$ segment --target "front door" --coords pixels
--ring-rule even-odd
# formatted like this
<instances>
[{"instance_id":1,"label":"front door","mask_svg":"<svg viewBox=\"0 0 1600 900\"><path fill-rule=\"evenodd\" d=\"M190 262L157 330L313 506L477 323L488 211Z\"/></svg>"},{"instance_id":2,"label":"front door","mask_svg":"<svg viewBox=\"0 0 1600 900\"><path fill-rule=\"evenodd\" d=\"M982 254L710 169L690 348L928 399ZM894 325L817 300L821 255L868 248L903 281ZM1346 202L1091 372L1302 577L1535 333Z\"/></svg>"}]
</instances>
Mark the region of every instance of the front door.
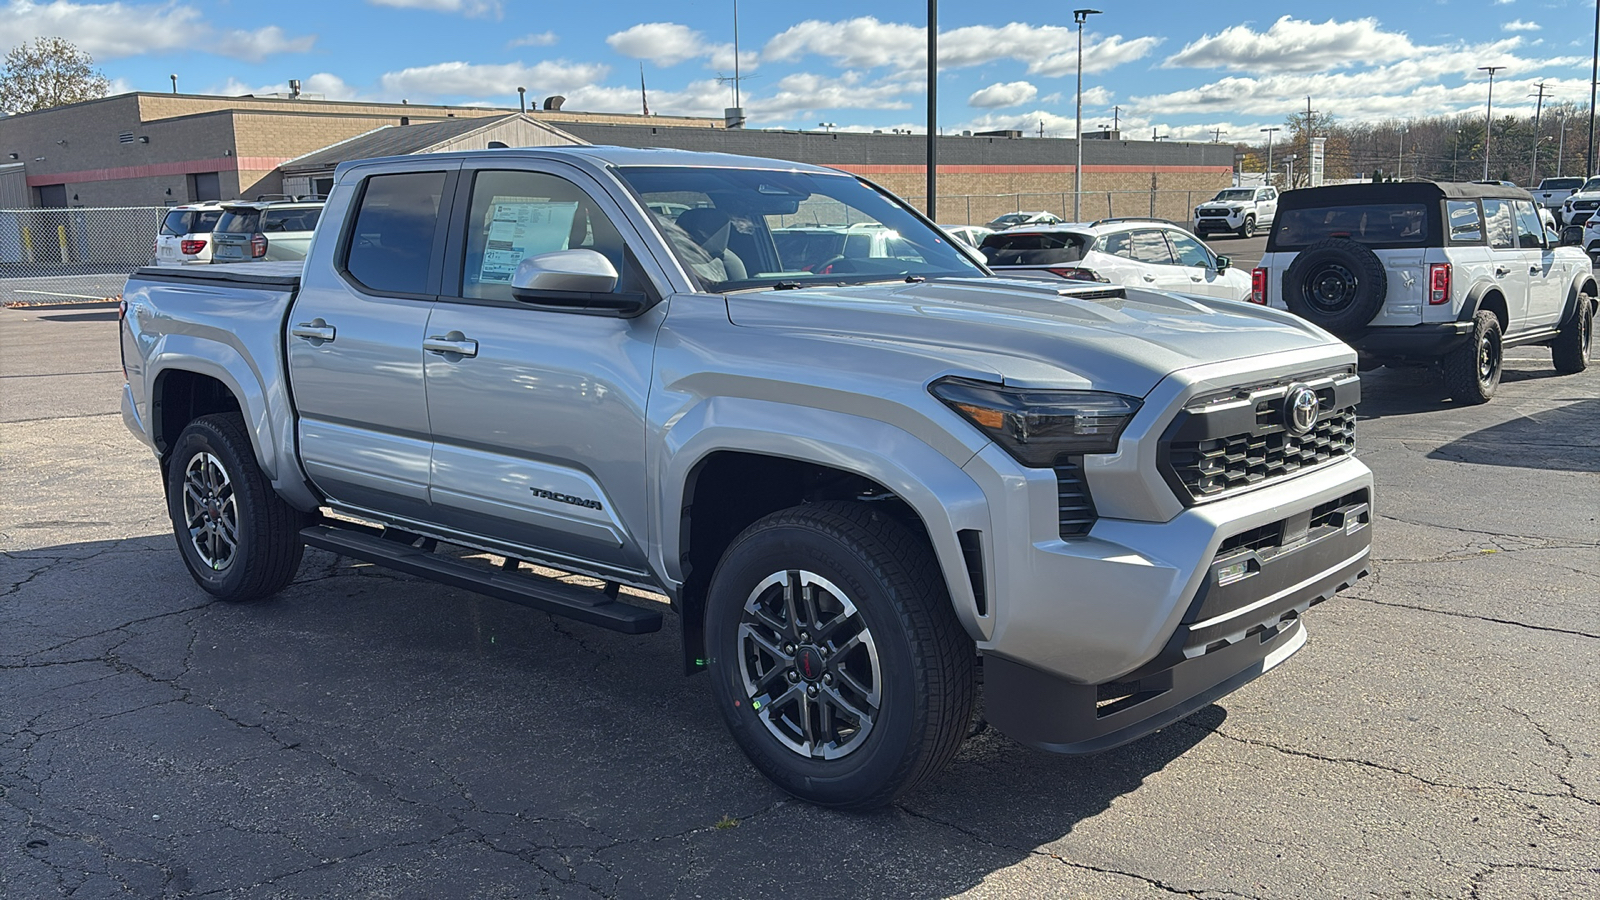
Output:
<instances>
[{"instance_id":1,"label":"front door","mask_svg":"<svg viewBox=\"0 0 1600 900\"><path fill-rule=\"evenodd\" d=\"M431 447L423 372L425 328L436 297L444 218L454 176L443 166L439 171L374 174L341 196L350 198L348 209L333 210L333 220L353 222L344 235L332 234L314 249L308 276L290 313L287 342L288 370L299 417L300 454L309 477L335 504L423 519L428 516L427 485Z\"/></svg>"},{"instance_id":2,"label":"front door","mask_svg":"<svg viewBox=\"0 0 1600 900\"><path fill-rule=\"evenodd\" d=\"M1216 260L1211 251L1198 241L1179 232L1167 231L1165 235L1170 244L1177 265L1188 276L1190 287L1181 289L1197 294L1234 299L1242 299L1217 270Z\"/></svg>"},{"instance_id":3,"label":"front door","mask_svg":"<svg viewBox=\"0 0 1600 900\"><path fill-rule=\"evenodd\" d=\"M1555 256L1545 237L1545 230L1534 206L1530 201L1512 200L1516 217L1519 248L1523 253L1529 278L1529 287L1527 313L1520 330L1554 327L1564 307L1566 290L1565 270L1556 266Z\"/></svg>"},{"instance_id":4,"label":"front door","mask_svg":"<svg viewBox=\"0 0 1600 900\"><path fill-rule=\"evenodd\" d=\"M523 258L564 249L590 248L608 257L621 275L617 290L658 291L627 247L640 241L613 199L587 175L558 162L524 163L543 171L497 169L488 164L464 167L442 295L427 326L426 385L434 448L429 493L437 522L511 548L529 548L535 556L590 571L645 572L646 526L645 406L651 379L655 337L667 310L661 303L634 319L591 315L521 302L512 297L510 279Z\"/></svg>"},{"instance_id":5,"label":"front door","mask_svg":"<svg viewBox=\"0 0 1600 900\"><path fill-rule=\"evenodd\" d=\"M1508 307L1508 332L1520 330L1526 321L1532 277L1529 272L1538 262L1537 252L1518 248L1517 222L1511 200L1486 198L1481 201L1484 215L1485 231L1489 246L1493 280L1500 286Z\"/></svg>"}]
</instances>

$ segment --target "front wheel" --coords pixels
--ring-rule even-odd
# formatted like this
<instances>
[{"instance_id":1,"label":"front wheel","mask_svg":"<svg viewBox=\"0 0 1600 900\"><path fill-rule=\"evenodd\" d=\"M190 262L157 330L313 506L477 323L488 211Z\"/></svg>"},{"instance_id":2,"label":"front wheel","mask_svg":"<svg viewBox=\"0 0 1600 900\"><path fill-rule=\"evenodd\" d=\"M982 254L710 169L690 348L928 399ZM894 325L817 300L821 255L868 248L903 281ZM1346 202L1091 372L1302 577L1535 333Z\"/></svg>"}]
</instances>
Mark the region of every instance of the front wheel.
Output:
<instances>
[{"instance_id":1,"label":"front wheel","mask_svg":"<svg viewBox=\"0 0 1600 900\"><path fill-rule=\"evenodd\" d=\"M267 597L287 585L296 574L304 549L299 532L305 516L279 498L257 464L242 416L236 413L206 415L190 423L178 437L168 464L167 495L170 517L183 559L194 580L207 592L223 600L244 601Z\"/></svg>"},{"instance_id":2,"label":"front wheel","mask_svg":"<svg viewBox=\"0 0 1600 900\"><path fill-rule=\"evenodd\" d=\"M1552 347L1553 362L1557 371L1563 374L1577 374L1587 368L1592 348L1594 306L1596 298L1582 293L1578 298L1574 312L1560 332Z\"/></svg>"},{"instance_id":3,"label":"front wheel","mask_svg":"<svg viewBox=\"0 0 1600 900\"><path fill-rule=\"evenodd\" d=\"M1237 232L1238 236L1242 238L1252 238L1256 231L1256 219L1252 216L1247 216Z\"/></svg>"},{"instance_id":4,"label":"front wheel","mask_svg":"<svg viewBox=\"0 0 1600 900\"><path fill-rule=\"evenodd\" d=\"M860 503L834 502L804 505L769 515L750 526L730 546L712 578L706 609L706 641L716 702L733 737L758 769L786 792L820 805L856 809L884 806L940 771L959 748L972 713L975 694L975 649L956 619L937 562L923 540L895 520Z\"/></svg>"},{"instance_id":5,"label":"front wheel","mask_svg":"<svg viewBox=\"0 0 1600 900\"><path fill-rule=\"evenodd\" d=\"M1480 309L1474 316L1474 325L1470 344L1454 351L1442 360L1444 378L1449 394L1459 402L1467 404L1481 404L1492 398L1501 379L1503 364L1503 353L1500 323L1492 312Z\"/></svg>"}]
</instances>

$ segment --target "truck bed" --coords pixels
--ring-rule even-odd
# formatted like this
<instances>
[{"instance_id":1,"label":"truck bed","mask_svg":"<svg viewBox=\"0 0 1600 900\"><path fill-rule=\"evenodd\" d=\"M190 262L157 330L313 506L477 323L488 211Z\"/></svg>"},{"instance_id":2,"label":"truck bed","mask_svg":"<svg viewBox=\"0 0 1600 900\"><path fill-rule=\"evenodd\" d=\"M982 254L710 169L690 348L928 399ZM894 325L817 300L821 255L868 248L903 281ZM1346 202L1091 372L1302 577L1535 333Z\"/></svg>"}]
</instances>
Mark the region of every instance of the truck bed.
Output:
<instances>
[{"instance_id":1,"label":"truck bed","mask_svg":"<svg viewBox=\"0 0 1600 900\"><path fill-rule=\"evenodd\" d=\"M160 281L190 284L198 282L217 282L298 291L304 264L303 260L253 263L237 263L185 266L157 266L141 267L133 273L132 278L144 281Z\"/></svg>"}]
</instances>

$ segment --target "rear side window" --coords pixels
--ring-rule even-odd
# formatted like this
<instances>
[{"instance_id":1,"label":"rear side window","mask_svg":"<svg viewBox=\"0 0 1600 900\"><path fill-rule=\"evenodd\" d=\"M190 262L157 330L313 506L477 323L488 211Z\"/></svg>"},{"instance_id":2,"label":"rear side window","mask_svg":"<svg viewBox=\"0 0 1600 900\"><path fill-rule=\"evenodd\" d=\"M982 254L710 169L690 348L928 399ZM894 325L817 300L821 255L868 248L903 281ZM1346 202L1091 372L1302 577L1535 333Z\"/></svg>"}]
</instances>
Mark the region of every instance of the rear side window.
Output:
<instances>
[{"instance_id":1,"label":"rear side window","mask_svg":"<svg viewBox=\"0 0 1600 900\"><path fill-rule=\"evenodd\" d=\"M426 293L429 269L434 256L439 207L446 179L444 171L372 176L367 180L345 254L345 270L363 286L379 293Z\"/></svg>"},{"instance_id":2,"label":"rear side window","mask_svg":"<svg viewBox=\"0 0 1600 900\"><path fill-rule=\"evenodd\" d=\"M1132 258L1140 262L1161 265L1170 265L1174 263L1172 252L1164 236L1160 231L1148 230L1132 232L1131 239Z\"/></svg>"},{"instance_id":3,"label":"rear side window","mask_svg":"<svg viewBox=\"0 0 1600 900\"><path fill-rule=\"evenodd\" d=\"M1482 219L1476 202L1468 200L1446 200L1446 213L1448 224L1448 235L1451 243L1481 243L1483 239Z\"/></svg>"},{"instance_id":4,"label":"rear side window","mask_svg":"<svg viewBox=\"0 0 1600 900\"><path fill-rule=\"evenodd\" d=\"M1003 232L986 237L980 249L991 266L1015 266L1048 265L1082 260L1087 242L1084 235L1072 233L1025 233Z\"/></svg>"},{"instance_id":5,"label":"rear side window","mask_svg":"<svg viewBox=\"0 0 1600 900\"><path fill-rule=\"evenodd\" d=\"M1428 209L1423 203L1396 203L1280 210L1278 230L1272 238L1278 248L1302 247L1327 238L1344 238L1367 244L1422 244L1427 238Z\"/></svg>"},{"instance_id":6,"label":"rear side window","mask_svg":"<svg viewBox=\"0 0 1600 900\"><path fill-rule=\"evenodd\" d=\"M1507 200L1483 199L1482 204L1488 240L1491 249L1513 249L1515 245L1515 225L1511 205Z\"/></svg>"}]
</instances>

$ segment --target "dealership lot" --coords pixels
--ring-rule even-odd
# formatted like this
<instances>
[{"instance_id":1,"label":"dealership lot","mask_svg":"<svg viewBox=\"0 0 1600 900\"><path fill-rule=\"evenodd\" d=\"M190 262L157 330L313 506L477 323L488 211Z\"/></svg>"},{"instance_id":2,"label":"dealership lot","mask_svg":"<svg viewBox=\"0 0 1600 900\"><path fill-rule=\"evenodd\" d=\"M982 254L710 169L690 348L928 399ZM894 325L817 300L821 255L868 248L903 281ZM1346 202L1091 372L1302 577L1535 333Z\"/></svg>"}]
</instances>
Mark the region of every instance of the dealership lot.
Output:
<instances>
[{"instance_id":1,"label":"dealership lot","mask_svg":"<svg viewBox=\"0 0 1600 900\"><path fill-rule=\"evenodd\" d=\"M311 551L295 584L273 601L248 607L212 602L190 582L172 545L153 458L121 425L114 313L102 305L0 311L0 896L483 897L838 896L1560 897L1600 895L1600 703L1593 688L1600 665L1600 365L1577 377L1555 377L1546 349L1511 350L1501 392L1488 406L1456 407L1424 372L1379 370L1365 375L1358 451L1377 475L1376 576L1308 614L1309 645L1283 667L1185 722L1127 747L1088 760L1039 755L988 731L975 736L943 777L886 812L848 816L786 800L749 766L720 726L705 679L679 676L676 624L644 638L614 634ZM1246 270L1260 254L1259 238L1212 243Z\"/></svg>"}]
</instances>

